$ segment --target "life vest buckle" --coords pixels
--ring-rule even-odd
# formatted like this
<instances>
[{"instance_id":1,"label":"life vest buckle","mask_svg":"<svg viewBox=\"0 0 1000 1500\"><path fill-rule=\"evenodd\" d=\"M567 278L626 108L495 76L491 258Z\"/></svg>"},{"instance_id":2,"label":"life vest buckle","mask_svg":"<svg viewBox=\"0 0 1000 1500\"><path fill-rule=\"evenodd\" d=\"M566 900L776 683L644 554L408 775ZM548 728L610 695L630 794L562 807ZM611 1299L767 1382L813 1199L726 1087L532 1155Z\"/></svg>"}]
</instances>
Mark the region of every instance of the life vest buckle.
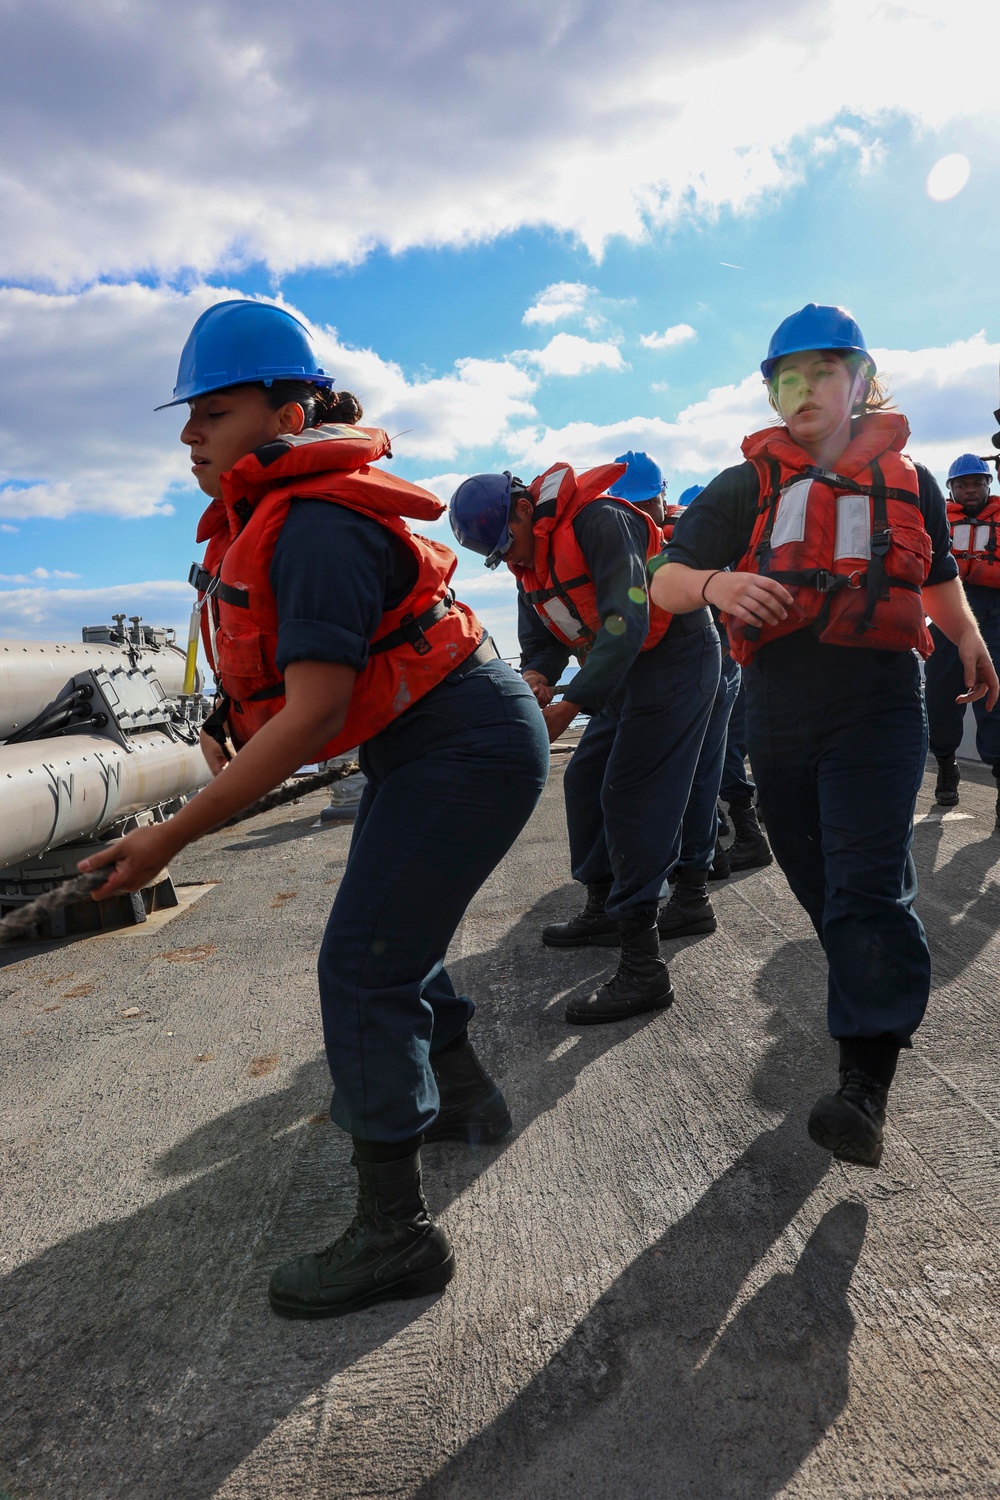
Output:
<instances>
[{"instance_id":1,"label":"life vest buckle","mask_svg":"<svg viewBox=\"0 0 1000 1500\"><path fill-rule=\"evenodd\" d=\"M402 618L398 628L408 644L421 656L428 654L432 647L420 625L413 614L409 613Z\"/></svg>"},{"instance_id":2,"label":"life vest buckle","mask_svg":"<svg viewBox=\"0 0 1000 1500\"><path fill-rule=\"evenodd\" d=\"M847 588L854 590L860 590L864 582L865 576L860 570L856 570L847 576Z\"/></svg>"}]
</instances>

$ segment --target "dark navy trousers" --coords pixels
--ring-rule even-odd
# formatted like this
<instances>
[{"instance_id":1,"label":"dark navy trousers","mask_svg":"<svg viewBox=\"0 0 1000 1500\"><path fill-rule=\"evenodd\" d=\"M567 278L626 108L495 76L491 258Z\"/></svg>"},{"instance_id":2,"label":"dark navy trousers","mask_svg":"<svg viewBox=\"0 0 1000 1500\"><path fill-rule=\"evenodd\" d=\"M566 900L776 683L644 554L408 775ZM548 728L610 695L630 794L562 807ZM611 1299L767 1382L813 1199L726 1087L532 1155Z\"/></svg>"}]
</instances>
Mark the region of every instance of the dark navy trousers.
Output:
<instances>
[{"instance_id":1,"label":"dark navy trousers","mask_svg":"<svg viewBox=\"0 0 1000 1500\"><path fill-rule=\"evenodd\" d=\"M653 916L679 852L682 820L718 686L721 654L717 634L708 609L675 619L668 635L653 649L639 654L619 689L590 721L565 773L564 788L573 878L585 884L614 878L606 910L614 920Z\"/></svg>"},{"instance_id":2,"label":"dark navy trousers","mask_svg":"<svg viewBox=\"0 0 1000 1500\"><path fill-rule=\"evenodd\" d=\"M911 849L913 811L926 760L926 724L917 660L913 654L819 645L809 633L802 631L765 647L744 674L748 693L747 729L750 755L771 846L793 892L810 917L824 947L829 966L827 1022L835 1039L891 1035L906 1047L923 1016L929 994L931 963L923 927L913 908L917 885Z\"/></svg>"},{"instance_id":3,"label":"dark navy trousers","mask_svg":"<svg viewBox=\"0 0 1000 1500\"><path fill-rule=\"evenodd\" d=\"M530 689L510 667L497 659L479 666L458 681L447 679L361 749L361 766L368 780L355 824L348 863L329 918L319 957L319 986L326 1051L334 1087L330 1118L353 1135L380 1143L407 1140L432 1124L440 1101L428 1056L462 1034L475 1009L471 998L456 993L444 965L447 948L471 899L515 841L536 806L547 775L549 752L545 723Z\"/></svg>"},{"instance_id":4,"label":"dark navy trousers","mask_svg":"<svg viewBox=\"0 0 1000 1500\"><path fill-rule=\"evenodd\" d=\"M962 741L965 712L969 705L956 703L956 697L965 691L964 674L957 647L933 624L931 630L935 648L925 667L925 685L930 750L937 757L953 756ZM1000 589L967 587L967 595L995 667L1000 671ZM976 748L981 761L1000 770L1000 705L991 713L986 712L985 699L979 699L971 705L976 721Z\"/></svg>"},{"instance_id":5,"label":"dark navy trousers","mask_svg":"<svg viewBox=\"0 0 1000 1500\"><path fill-rule=\"evenodd\" d=\"M753 805L756 788L746 769L747 746L746 737L746 685L741 682L730 716L724 759L720 793L722 800L732 807L747 808Z\"/></svg>"},{"instance_id":6,"label":"dark navy trousers","mask_svg":"<svg viewBox=\"0 0 1000 1500\"><path fill-rule=\"evenodd\" d=\"M731 710L740 690L741 672L739 665L727 654L722 655L719 685L711 711L688 802L683 816L680 855L677 864L677 868L694 871L707 871L713 862L719 827L718 804Z\"/></svg>"}]
</instances>

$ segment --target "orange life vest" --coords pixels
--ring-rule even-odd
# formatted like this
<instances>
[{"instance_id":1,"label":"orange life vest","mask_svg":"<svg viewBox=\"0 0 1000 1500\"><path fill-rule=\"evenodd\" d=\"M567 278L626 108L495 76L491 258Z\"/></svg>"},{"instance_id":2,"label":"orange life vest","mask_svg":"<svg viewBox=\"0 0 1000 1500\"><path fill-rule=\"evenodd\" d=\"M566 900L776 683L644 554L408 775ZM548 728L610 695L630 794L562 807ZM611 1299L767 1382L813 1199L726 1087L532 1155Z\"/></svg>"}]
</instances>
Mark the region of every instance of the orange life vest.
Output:
<instances>
[{"instance_id":1,"label":"orange life vest","mask_svg":"<svg viewBox=\"0 0 1000 1500\"><path fill-rule=\"evenodd\" d=\"M947 505L952 551L958 565L960 577L969 584L1000 589L1000 496L991 495L982 510L975 516L970 516L963 507L950 500Z\"/></svg>"},{"instance_id":2,"label":"orange life vest","mask_svg":"<svg viewBox=\"0 0 1000 1500\"><path fill-rule=\"evenodd\" d=\"M926 658L933 649L920 593L930 567L932 548L919 505L918 477L913 462L900 452L910 433L905 418L893 413L873 413L856 421L853 435L834 472L819 468L783 427L765 429L743 440L743 453L758 471L761 500L749 547L737 570L773 577L787 588L795 603L783 622L756 628L723 614L734 658L746 665L763 644L812 625L823 643L900 651L915 649Z\"/></svg>"},{"instance_id":3,"label":"orange life vest","mask_svg":"<svg viewBox=\"0 0 1000 1500\"><path fill-rule=\"evenodd\" d=\"M206 648L220 687L229 699L227 721L234 744L242 746L284 706L284 685L275 661L279 615L269 576L275 545L293 498L321 499L373 518L406 545L416 565L417 581L400 605L384 613L373 637L367 662L358 674L343 730L316 754L324 760L367 741L438 684L476 649L485 631L470 608L456 600L449 587L458 559L448 547L411 532L404 516L432 522L446 509L432 494L393 475L369 468L369 463L389 452L389 438L380 430L329 424L279 439L242 458L222 479L222 496L203 514L198 536L209 541L204 564L192 570L192 579L210 608L202 612Z\"/></svg>"},{"instance_id":4,"label":"orange life vest","mask_svg":"<svg viewBox=\"0 0 1000 1500\"><path fill-rule=\"evenodd\" d=\"M523 587L525 597L551 632L583 661L604 624L597 609L596 591L573 528L573 520L588 504L605 497L641 516L647 527L646 562L661 553L662 535L652 518L630 503L606 495L607 487L625 472L625 464L609 464L577 474L567 464L556 464L532 481L529 490L535 503L535 564L533 569L509 565ZM649 601L649 630L641 650L647 651L660 642L673 617Z\"/></svg>"}]
</instances>

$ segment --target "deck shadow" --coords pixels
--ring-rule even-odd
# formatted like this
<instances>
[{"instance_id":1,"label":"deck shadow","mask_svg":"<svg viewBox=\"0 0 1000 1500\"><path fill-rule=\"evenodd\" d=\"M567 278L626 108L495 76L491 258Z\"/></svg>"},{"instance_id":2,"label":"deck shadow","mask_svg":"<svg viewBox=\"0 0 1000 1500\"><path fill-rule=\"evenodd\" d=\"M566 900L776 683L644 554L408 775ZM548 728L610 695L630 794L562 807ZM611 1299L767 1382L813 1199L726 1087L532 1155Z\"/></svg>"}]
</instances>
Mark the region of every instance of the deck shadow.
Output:
<instances>
[{"instance_id":1,"label":"deck shadow","mask_svg":"<svg viewBox=\"0 0 1000 1500\"><path fill-rule=\"evenodd\" d=\"M71 1234L0 1280L0 1368L7 1399L0 1421L0 1485L20 1500L57 1494L113 1500L204 1500L311 1393L426 1313L428 1302L386 1304L350 1318L313 1324L287 1323L272 1316L266 1304L266 1277L274 1262L328 1242L354 1213L349 1138L320 1120L330 1097L325 1061L320 1054L302 1064L284 1087L227 1111L184 1137L148 1166L156 1196L133 1213ZM559 1006L545 1006L555 987L577 992L607 971L615 955L596 949L553 966L537 940L542 913L548 914L551 892L515 924L493 950L449 965L457 986L470 985L482 1004L475 1026L476 1045L509 1094L518 1131L556 1103L593 1059L656 1018L641 1018L624 1026L586 1028L570 1050L558 1046L568 1033ZM427 1194L438 1212L469 1187L504 1147L475 1151L441 1146L427 1149Z\"/></svg>"}]
</instances>

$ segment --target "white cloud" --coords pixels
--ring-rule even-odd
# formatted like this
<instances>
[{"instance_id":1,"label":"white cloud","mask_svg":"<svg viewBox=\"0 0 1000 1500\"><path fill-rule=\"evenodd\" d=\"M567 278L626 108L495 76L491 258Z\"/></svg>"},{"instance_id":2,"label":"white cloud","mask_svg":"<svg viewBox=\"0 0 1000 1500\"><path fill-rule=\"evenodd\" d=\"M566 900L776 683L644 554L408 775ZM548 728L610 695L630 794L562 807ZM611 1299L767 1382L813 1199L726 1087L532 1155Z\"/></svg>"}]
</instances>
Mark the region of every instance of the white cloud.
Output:
<instances>
[{"instance_id":1,"label":"white cloud","mask_svg":"<svg viewBox=\"0 0 1000 1500\"><path fill-rule=\"evenodd\" d=\"M990 107L968 85L968 59L982 52L983 0L772 0L766 8L741 0L676 0L470 6L462 0L435 0L435 6L330 6L327 0L302 0L284 25L266 0L92 0L37 0L5 8L0 128L5 163L0 189L0 277L69 286L97 277L201 272L261 260L276 271L359 260L376 244L390 249L483 241L527 225L572 235L597 255L613 234L639 239L652 224L747 207L799 180L811 163L810 137L849 116L860 156L876 147L878 122L903 114L930 128Z\"/></svg>"},{"instance_id":2,"label":"white cloud","mask_svg":"<svg viewBox=\"0 0 1000 1500\"><path fill-rule=\"evenodd\" d=\"M611 341L595 342L574 334L560 333L555 335L543 349L530 351L518 351L514 357L536 366L545 375L574 376L604 368L619 371L628 368L617 345Z\"/></svg>"},{"instance_id":3,"label":"white cloud","mask_svg":"<svg viewBox=\"0 0 1000 1500\"><path fill-rule=\"evenodd\" d=\"M181 347L195 318L209 305L234 293L200 285L187 293L133 284L100 284L78 294L46 294L19 288L0 288L0 372L0 469L0 515L14 519L31 516L62 517L87 511L134 517L172 511L171 493L186 491L199 502L178 437L182 421L177 411L153 412L154 406L170 396ZM507 440L513 423L532 417L536 377L510 361L462 359L446 374L411 382L398 365L371 351L341 345L334 328L312 328L327 367L334 369L340 386L355 390L364 403L366 421L400 435L396 456L408 460L453 460L461 453ZM53 382L58 386L58 409L53 419Z\"/></svg>"},{"instance_id":4,"label":"white cloud","mask_svg":"<svg viewBox=\"0 0 1000 1500\"><path fill-rule=\"evenodd\" d=\"M82 576L76 573L60 570L52 570L51 572L43 567L37 567L28 573L14 574L0 574L0 581L26 583L32 580L43 580L51 578L64 579L76 579ZM4 528L14 530L16 528Z\"/></svg>"},{"instance_id":5,"label":"white cloud","mask_svg":"<svg viewBox=\"0 0 1000 1500\"><path fill-rule=\"evenodd\" d=\"M681 323L667 328L662 334L653 333L640 336L640 344L647 348L657 350L672 347L696 338L696 331L692 326L686 323Z\"/></svg>"},{"instance_id":6,"label":"white cloud","mask_svg":"<svg viewBox=\"0 0 1000 1500\"><path fill-rule=\"evenodd\" d=\"M578 421L559 428L526 429L522 443L511 448L510 456L527 479L561 458L581 469L605 462L630 448L649 452L666 472L706 481L721 469L741 462L741 438L774 420L759 373L753 372L737 383L712 389L704 399L683 409L674 420L641 416L605 425ZM947 346L917 350L872 349L872 353L898 407L909 419L912 436L906 450L943 480L951 460L964 450L988 455L994 424L992 410L1000 343L990 343L982 332Z\"/></svg>"},{"instance_id":7,"label":"white cloud","mask_svg":"<svg viewBox=\"0 0 1000 1500\"><path fill-rule=\"evenodd\" d=\"M7 523L0 523L0 533L9 534L18 534L18 528Z\"/></svg>"},{"instance_id":8,"label":"white cloud","mask_svg":"<svg viewBox=\"0 0 1000 1500\"><path fill-rule=\"evenodd\" d=\"M188 584L169 580L129 583L96 589L79 589L32 587L0 590L0 638L79 641L82 625L109 623L115 612L138 613L150 624L172 626L184 638L193 595Z\"/></svg>"},{"instance_id":9,"label":"white cloud","mask_svg":"<svg viewBox=\"0 0 1000 1500\"><path fill-rule=\"evenodd\" d=\"M522 320L525 325L547 325L583 315L586 311L589 300L597 294L596 289L584 283L564 281L552 284L539 293L535 302L525 311Z\"/></svg>"}]
</instances>

